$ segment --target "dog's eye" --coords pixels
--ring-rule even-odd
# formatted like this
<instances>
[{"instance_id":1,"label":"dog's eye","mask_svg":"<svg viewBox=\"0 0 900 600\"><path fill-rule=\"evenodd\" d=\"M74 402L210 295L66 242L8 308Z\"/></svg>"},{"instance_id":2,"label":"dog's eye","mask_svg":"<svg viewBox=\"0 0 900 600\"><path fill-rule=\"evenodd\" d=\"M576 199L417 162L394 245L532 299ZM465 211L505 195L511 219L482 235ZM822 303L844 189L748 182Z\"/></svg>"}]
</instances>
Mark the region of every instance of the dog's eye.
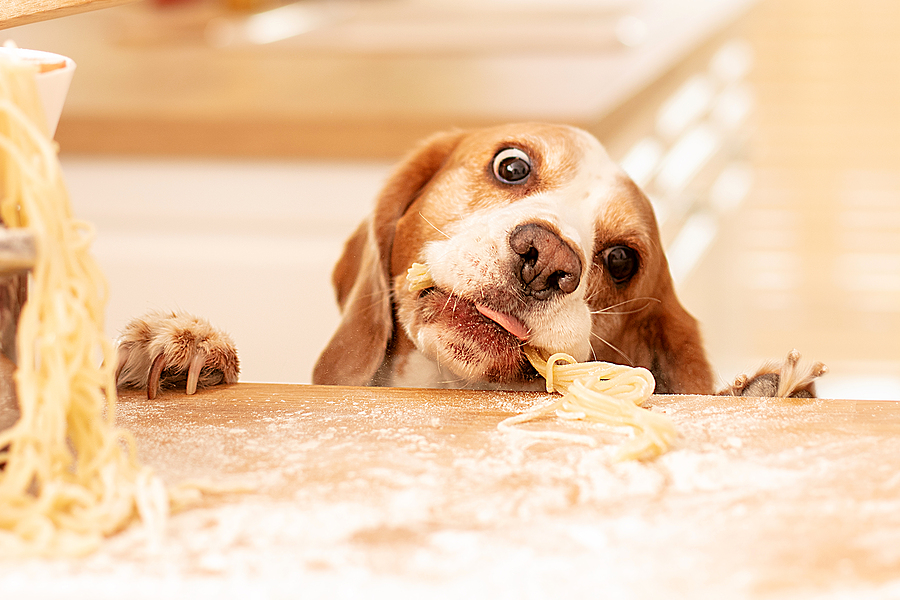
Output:
<instances>
[{"instance_id":1,"label":"dog's eye","mask_svg":"<svg viewBox=\"0 0 900 600\"><path fill-rule=\"evenodd\" d=\"M610 276L616 284L622 284L628 281L636 274L639 265L638 256L635 250L626 246L614 246L603 251L603 259Z\"/></svg>"},{"instance_id":2,"label":"dog's eye","mask_svg":"<svg viewBox=\"0 0 900 600\"><path fill-rule=\"evenodd\" d=\"M500 181L507 184L520 184L525 182L528 178L531 172L532 165L530 159L526 153L516 148L507 148L500 151L493 159L493 172L495 177Z\"/></svg>"}]
</instances>

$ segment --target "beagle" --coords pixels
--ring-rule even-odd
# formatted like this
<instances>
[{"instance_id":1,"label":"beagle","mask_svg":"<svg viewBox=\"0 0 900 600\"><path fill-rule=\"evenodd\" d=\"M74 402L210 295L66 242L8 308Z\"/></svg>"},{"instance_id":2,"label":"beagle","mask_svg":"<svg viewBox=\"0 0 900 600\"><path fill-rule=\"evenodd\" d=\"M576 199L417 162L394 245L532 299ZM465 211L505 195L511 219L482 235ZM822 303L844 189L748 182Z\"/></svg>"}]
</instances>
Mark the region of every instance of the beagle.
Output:
<instances>
[{"instance_id":1,"label":"beagle","mask_svg":"<svg viewBox=\"0 0 900 600\"><path fill-rule=\"evenodd\" d=\"M656 393L712 394L715 390L714 375L705 355L697 322L677 299L653 210L646 196L610 158L595 137L575 127L528 123L439 133L421 143L392 171L370 214L348 240L332 276L343 319L313 369L314 384L540 389L542 384L521 350L526 343L549 352L567 352L580 361L597 360L646 367L657 380ZM825 370L822 365L800 370L793 353L783 365L769 365L754 376L741 378L724 393L763 395L813 395L813 380ZM125 337L119 370L132 376L124 382L138 387L165 383L167 365L148 355L150 343ZM410 289L405 276L414 262L427 265L434 284L419 290ZM195 373L187 378L189 384L210 380ZM236 369L227 370L220 380L235 380ZM146 327L135 330L147 339ZM169 329L169 344L178 336ZM180 359L185 366L200 362Z\"/></svg>"},{"instance_id":2,"label":"beagle","mask_svg":"<svg viewBox=\"0 0 900 600\"><path fill-rule=\"evenodd\" d=\"M629 177L611 160L599 142L584 130L559 125L522 123L477 130L440 133L424 141L394 170L370 214L349 240L332 276L343 318L312 373L314 383L393 386L539 388L541 384L520 349L525 342L548 352L567 352L580 361L599 360L649 368L657 381L656 393L713 394L714 378L702 346L698 324L677 299L651 204ZM810 395L822 365L801 370L793 353L783 365L771 364L752 377L741 377L726 393ZM427 264L435 285L413 292L405 275L414 262Z\"/></svg>"}]
</instances>

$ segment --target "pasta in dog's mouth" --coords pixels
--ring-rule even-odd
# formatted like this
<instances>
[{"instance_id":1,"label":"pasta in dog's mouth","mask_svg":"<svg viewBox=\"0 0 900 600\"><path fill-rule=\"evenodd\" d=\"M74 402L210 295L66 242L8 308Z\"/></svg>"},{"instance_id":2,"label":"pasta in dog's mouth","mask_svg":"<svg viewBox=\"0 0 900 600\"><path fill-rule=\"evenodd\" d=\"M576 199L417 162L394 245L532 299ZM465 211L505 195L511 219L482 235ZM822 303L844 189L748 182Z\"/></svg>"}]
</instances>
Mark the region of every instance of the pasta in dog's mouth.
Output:
<instances>
[{"instance_id":1,"label":"pasta in dog's mouth","mask_svg":"<svg viewBox=\"0 0 900 600\"><path fill-rule=\"evenodd\" d=\"M475 303L477 311L523 343L522 351L533 369L547 380L547 392L557 392L561 395L548 404L509 418L498 424L499 429L509 431L516 425L550 415L569 420L585 420L612 426L630 427L634 435L619 448L616 456L620 459L650 459L668 451L674 444L678 436L674 426L666 416L641 407L655 390L655 381L649 370L596 361L579 363L570 355L562 353L548 354L526 343L529 335L524 323L512 316ZM410 291L425 291L435 289L427 265L416 263L408 270L407 279ZM549 431L528 431L537 436L594 443L594 438Z\"/></svg>"}]
</instances>

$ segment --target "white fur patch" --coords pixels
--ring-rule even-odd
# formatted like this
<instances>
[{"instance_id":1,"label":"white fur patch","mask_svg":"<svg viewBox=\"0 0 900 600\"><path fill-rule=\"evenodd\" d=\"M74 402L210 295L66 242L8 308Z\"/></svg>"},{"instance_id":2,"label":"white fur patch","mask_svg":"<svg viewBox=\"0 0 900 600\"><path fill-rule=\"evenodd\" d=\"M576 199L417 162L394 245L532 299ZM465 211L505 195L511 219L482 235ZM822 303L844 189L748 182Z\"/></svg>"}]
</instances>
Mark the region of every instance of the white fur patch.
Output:
<instances>
[{"instance_id":1,"label":"white fur patch","mask_svg":"<svg viewBox=\"0 0 900 600\"><path fill-rule=\"evenodd\" d=\"M446 377L436 363L418 351L414 351L405 357L404 364L393 372L390 385L394 387L436 387L436 384Z\"/></svg>"},{"instance_id":2,"label":"white fur patch","mask_svg":"<svg viewBox=\"0 0 900 600\"><path fill-rule=\"evenodd\" d=\"M581 282L575 291L544 302L538 310L530 310L518 315L532 333L529 343L547 350L567 352L579 360L588 360L590 353L591 314L585 299L587 275L593 254L595 221L600 210L613 198L619 171L596 140L587 134L582 134L579 139L583 146L584 157L574 177L562 187L536 194L508 204L486 208L470 214L442 229L448 238L430 242L424 248L424 257L438 286L459 295L477 300L484 290L511 285L507 267L514 254L508 240L511 232L519 225L531 222L543 222L552 225L580 254L584 265Z\"/></svg>"}]
</instances>

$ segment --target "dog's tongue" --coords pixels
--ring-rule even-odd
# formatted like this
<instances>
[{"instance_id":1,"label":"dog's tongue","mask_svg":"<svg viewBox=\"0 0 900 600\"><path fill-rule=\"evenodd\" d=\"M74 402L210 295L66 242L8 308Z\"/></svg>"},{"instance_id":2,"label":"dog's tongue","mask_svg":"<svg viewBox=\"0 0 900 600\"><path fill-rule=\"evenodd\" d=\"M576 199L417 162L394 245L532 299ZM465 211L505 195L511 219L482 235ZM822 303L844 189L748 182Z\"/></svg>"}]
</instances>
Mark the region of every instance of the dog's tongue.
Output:
<instances>
[{"instance_id":1,"label":"dog's tongue","mask_svg":"<svg viewBox=\"0 0 900 600\"><path fill-rule=\"evenodd\" d=\"M508 314L502 313L485 306L475 303L476 309L483 315L489 319L497 323L521 341L527 341L530 333L522 321Z\"/></svg>"}]
</instances>

